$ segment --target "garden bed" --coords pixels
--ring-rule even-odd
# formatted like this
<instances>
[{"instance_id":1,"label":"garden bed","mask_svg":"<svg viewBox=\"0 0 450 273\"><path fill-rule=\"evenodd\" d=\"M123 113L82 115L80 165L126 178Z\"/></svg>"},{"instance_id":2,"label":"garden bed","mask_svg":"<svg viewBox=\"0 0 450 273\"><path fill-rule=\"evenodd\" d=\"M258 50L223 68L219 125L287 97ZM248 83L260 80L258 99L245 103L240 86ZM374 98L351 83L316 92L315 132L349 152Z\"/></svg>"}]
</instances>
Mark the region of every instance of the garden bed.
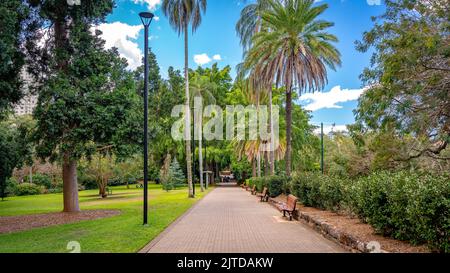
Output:
<instances>
[{"instance_id":1,"label":"garden bed","mask_svg":"<svg viewBox=\"0 0 450 273\"><path fill-rule=\"evenodd\" d=\"M358 252L370 252L369 247L371 242L378 242L380 246L379 252L406 253L420 253L429 252L428 248L424 245L420 246L414 246L406 242L384 237L377 234L369 224L362 223L359 219L345 215L309 207L302 206L298 206L297 212L293 215L296 220L303 221L326 237L331 239L352 250ZM287 196L281 195L275 198L271 198L269 203L274 204L278 202L285 202Z\"/></svg>"},{"instance_id":2,"label":"garden bed","mask_svg":"<svg viewBox=\"0 0 450 273\"><path fill-rule=\"evenodd\" d=\"M40 214L16 216L10 216L0 217L0 234L7 233L11 233L44 227L60 225L79 222L81 221L98 219L111 217L121 214L120 210L88 210L75 213L66 213L62 212L56 213Z\"/></svg>"}]
</instances>

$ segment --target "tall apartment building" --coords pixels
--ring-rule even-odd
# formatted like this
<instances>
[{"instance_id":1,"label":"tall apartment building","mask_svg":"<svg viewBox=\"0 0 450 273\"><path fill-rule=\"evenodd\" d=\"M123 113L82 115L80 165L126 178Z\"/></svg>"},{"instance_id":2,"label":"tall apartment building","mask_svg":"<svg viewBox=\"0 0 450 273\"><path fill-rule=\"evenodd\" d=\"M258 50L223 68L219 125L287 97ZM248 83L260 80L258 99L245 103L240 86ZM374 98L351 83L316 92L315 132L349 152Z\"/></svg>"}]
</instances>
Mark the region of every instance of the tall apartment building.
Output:
<instances>
[{"instance_id":1,"label":"tall apartment building","mask_svg":"<svg viewBox=\"0 0 450 273\"><path fill-rule=\"evenodd\" d=\"M24 82L23 89L23 91L25 95L23 99L17 103L14 107L14 111L15 115L19 116L24 115L30 115L34 112L33 111L37 104L37 99L38 99L37 95L31 94L29 87L32 81L32 77L28 73L27 74L25 68L22 73L22 78Z\"/></svg>"}]
</instances>

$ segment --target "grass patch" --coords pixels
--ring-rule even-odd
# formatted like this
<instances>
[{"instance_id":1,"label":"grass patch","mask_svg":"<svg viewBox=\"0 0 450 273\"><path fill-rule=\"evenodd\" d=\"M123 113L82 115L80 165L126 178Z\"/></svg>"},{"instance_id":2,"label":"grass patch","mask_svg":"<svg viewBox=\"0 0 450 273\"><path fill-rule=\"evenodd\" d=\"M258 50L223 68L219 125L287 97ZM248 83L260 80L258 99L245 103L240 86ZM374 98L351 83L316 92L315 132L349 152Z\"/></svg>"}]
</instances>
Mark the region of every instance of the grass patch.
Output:
<instances>
[{"instance_id":1,"label":"grass patch","mask_svg":"<svg viewBox=\"0 0 450 273\"><path fill-rule=\"evenodd\" d=\"M98 190L93 190L80 192L80 206L82 210L105 209L117 209L121 211L120 215L109 218L85 221L76 223L36 229L9 234L0 234L0 253L45 253L70 252L66 248L69 241L78 241L81 245L81 252L95 253L100 252L111 253L136 252L162 232L166 227L180 216L196 202L207 193L196 192L197 197L193 199L187 198L187 189L184 188L167 192L163 191L159 185L149 185L149 227L142 226L142 203L143 189L127 188L123 186L119 187L113 187L113 195L106 199L98 198ZM35 196L11 197L0 203L0 216L11 216L62 211L62 194L48 194Z\"/></svg>"}]
</instances>

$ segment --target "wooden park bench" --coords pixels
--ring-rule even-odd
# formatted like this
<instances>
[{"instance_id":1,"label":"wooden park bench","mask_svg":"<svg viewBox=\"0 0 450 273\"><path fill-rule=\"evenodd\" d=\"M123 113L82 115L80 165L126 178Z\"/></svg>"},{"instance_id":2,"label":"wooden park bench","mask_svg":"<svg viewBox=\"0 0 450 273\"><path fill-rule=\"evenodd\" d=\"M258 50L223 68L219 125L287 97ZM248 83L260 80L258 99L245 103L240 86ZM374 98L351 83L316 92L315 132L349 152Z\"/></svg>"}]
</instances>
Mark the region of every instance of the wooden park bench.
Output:
<instances>
[{"instance_id":1,"label":"wooden park bench","mask_svg":"<svg viewBox=\"0 0 450 273\"><path fill-rule=\"evenodd\" d=\"M289 215L289 220L292 221L293 214L296 209L298 198L292 195L289 195L287 198L287 202L285 203L280 203L276 204L279 210L283 212L283 216L286 217L286 213L290 214Z\"/></svg>"},{"instance_id":2,"label":"wooden park bench","mask_svg":"<svg viewBox=\"0 0 450 273\"><path fill-rule=\"evenodd\" d=\"M264 187L263 192L261 193L257 193L256 195L258 198L259 196L261 200L259 201L264 202L268 202L269 196L267 187Z\"/></svg>"},{"instance_id":3,"label":"wooden park bench","mask_svg":"<svg viewBox=\"0 0 450 273\"><path fill-rule=\"evenodd\" d=\"M252 195L256 195L257 191L256 190L256 185L253 185L252 189L250 190Z\"/></svg>"}]
</instances>

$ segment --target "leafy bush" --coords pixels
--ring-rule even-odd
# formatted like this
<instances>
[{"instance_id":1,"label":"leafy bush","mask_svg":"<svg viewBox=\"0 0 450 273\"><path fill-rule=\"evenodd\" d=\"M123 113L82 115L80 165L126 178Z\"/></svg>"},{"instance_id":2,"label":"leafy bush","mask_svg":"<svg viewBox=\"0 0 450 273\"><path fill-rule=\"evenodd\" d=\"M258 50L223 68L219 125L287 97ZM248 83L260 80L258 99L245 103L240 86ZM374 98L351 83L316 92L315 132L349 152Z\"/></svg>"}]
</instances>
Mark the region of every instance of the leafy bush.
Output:
<instances>
[{"instance_id":1,"label":"leafy bush","mask_svg":"<svg viewBox=\"0 0 450 273\"><path fill-rule=\"evenodd\" d=\"M6 182L4 192L4 196L0 196L3 198L9 196L14 196L16 193L18 184L16 179L12 177L8 179L6 179Z\"/></svg>"},{"instance_id":2,"label":"leafy bush","mask_svg":"<svg viewBox=\"0 0 450 273\"><path fill-rule=\"evenodd\" d=\"M88 176L82 175L80 176L78 176L78 184L84 188L84 189L89 190L97 189L98 187L97 182L92 178Z\"/></svg>"},{"instance_id":3,"label":"leafy bush","mask_svg":"<svg viewBox=\"0 0 450 273\"><path fill-rule=\"evenodd\" d=\"M269 195L272 197L275 197L285 192L286 186L288 182L288 178L284 176L271 176L267 177L254 177L248 180L248 185L253 188L253 185L257 185L256 186L257 191L262 192L265 186L266 187L268 188Z\"/></svg>"},{"instance_id":4,"label":"leafy bush","mask_svg":"<svg viewBox=\"0 0 450 273\"><path fill-rule=\"evenodd\" d=\"M288 178L284 176L271 176L266 178L266 184L268 188L269 194L271 197L275 197L283 193L287 193L284 191L283 190L288 181Z\"/></svg>"},{"instance_id":5,"label":"leafy bush","mask_svg":"<svg viewBox=\"0 0 450 273\"><path fill-rule=\"evenodd\" d=\"M44 174L40 174L38 173L32 175L32 183L36 185L46 187L44 188L48 189L52 188L52 182L50 177ZM24 181L30 181L29 178L29 176L25 176Z\"/></svg>"},{"instance_id":6,"label":"leafy bush","mask_svg":"<svg viewBox=\"0 0 450 273\"><path fill-rule=\"evenodd\" d=\"M16 189L16 194L17 196L36 195L41 194L43 190L43 187L32 183L21 183L23 184L19 184Z\"/></svg>"},{"instance_id":7,"label":"leafy bush","mask_svg":"<svg viewBox=\"0 0 450 273\"><path fill-rule=\"evenodd\" d=\"M251 167L248 162L249 161L243 160L241 161L232 161L231 168L232 171L234 176L238 183L239 184L244 183L249 177L252 174Z\"/></svg>"},{"instance_id":8,"label":"leafy bush","mask_svg":"<svg viewBox=\"0 0 450 273\"><path fill-rule=\"evenodd\" d=\"M295 176L290 184L290 191L297 196L304 205L335 211L344 209L349 209L363 220L373 226L376 231L386 236L390 236L397 239L409 241L414 244L427 243L433 251L450 252L450 179L449 175L437 176L403 171L398 173L383 172L375 173L368 176L359 178L353 181L343 178L322 175L317 173L307 173Z\"/></svg>"}]
</instances>

